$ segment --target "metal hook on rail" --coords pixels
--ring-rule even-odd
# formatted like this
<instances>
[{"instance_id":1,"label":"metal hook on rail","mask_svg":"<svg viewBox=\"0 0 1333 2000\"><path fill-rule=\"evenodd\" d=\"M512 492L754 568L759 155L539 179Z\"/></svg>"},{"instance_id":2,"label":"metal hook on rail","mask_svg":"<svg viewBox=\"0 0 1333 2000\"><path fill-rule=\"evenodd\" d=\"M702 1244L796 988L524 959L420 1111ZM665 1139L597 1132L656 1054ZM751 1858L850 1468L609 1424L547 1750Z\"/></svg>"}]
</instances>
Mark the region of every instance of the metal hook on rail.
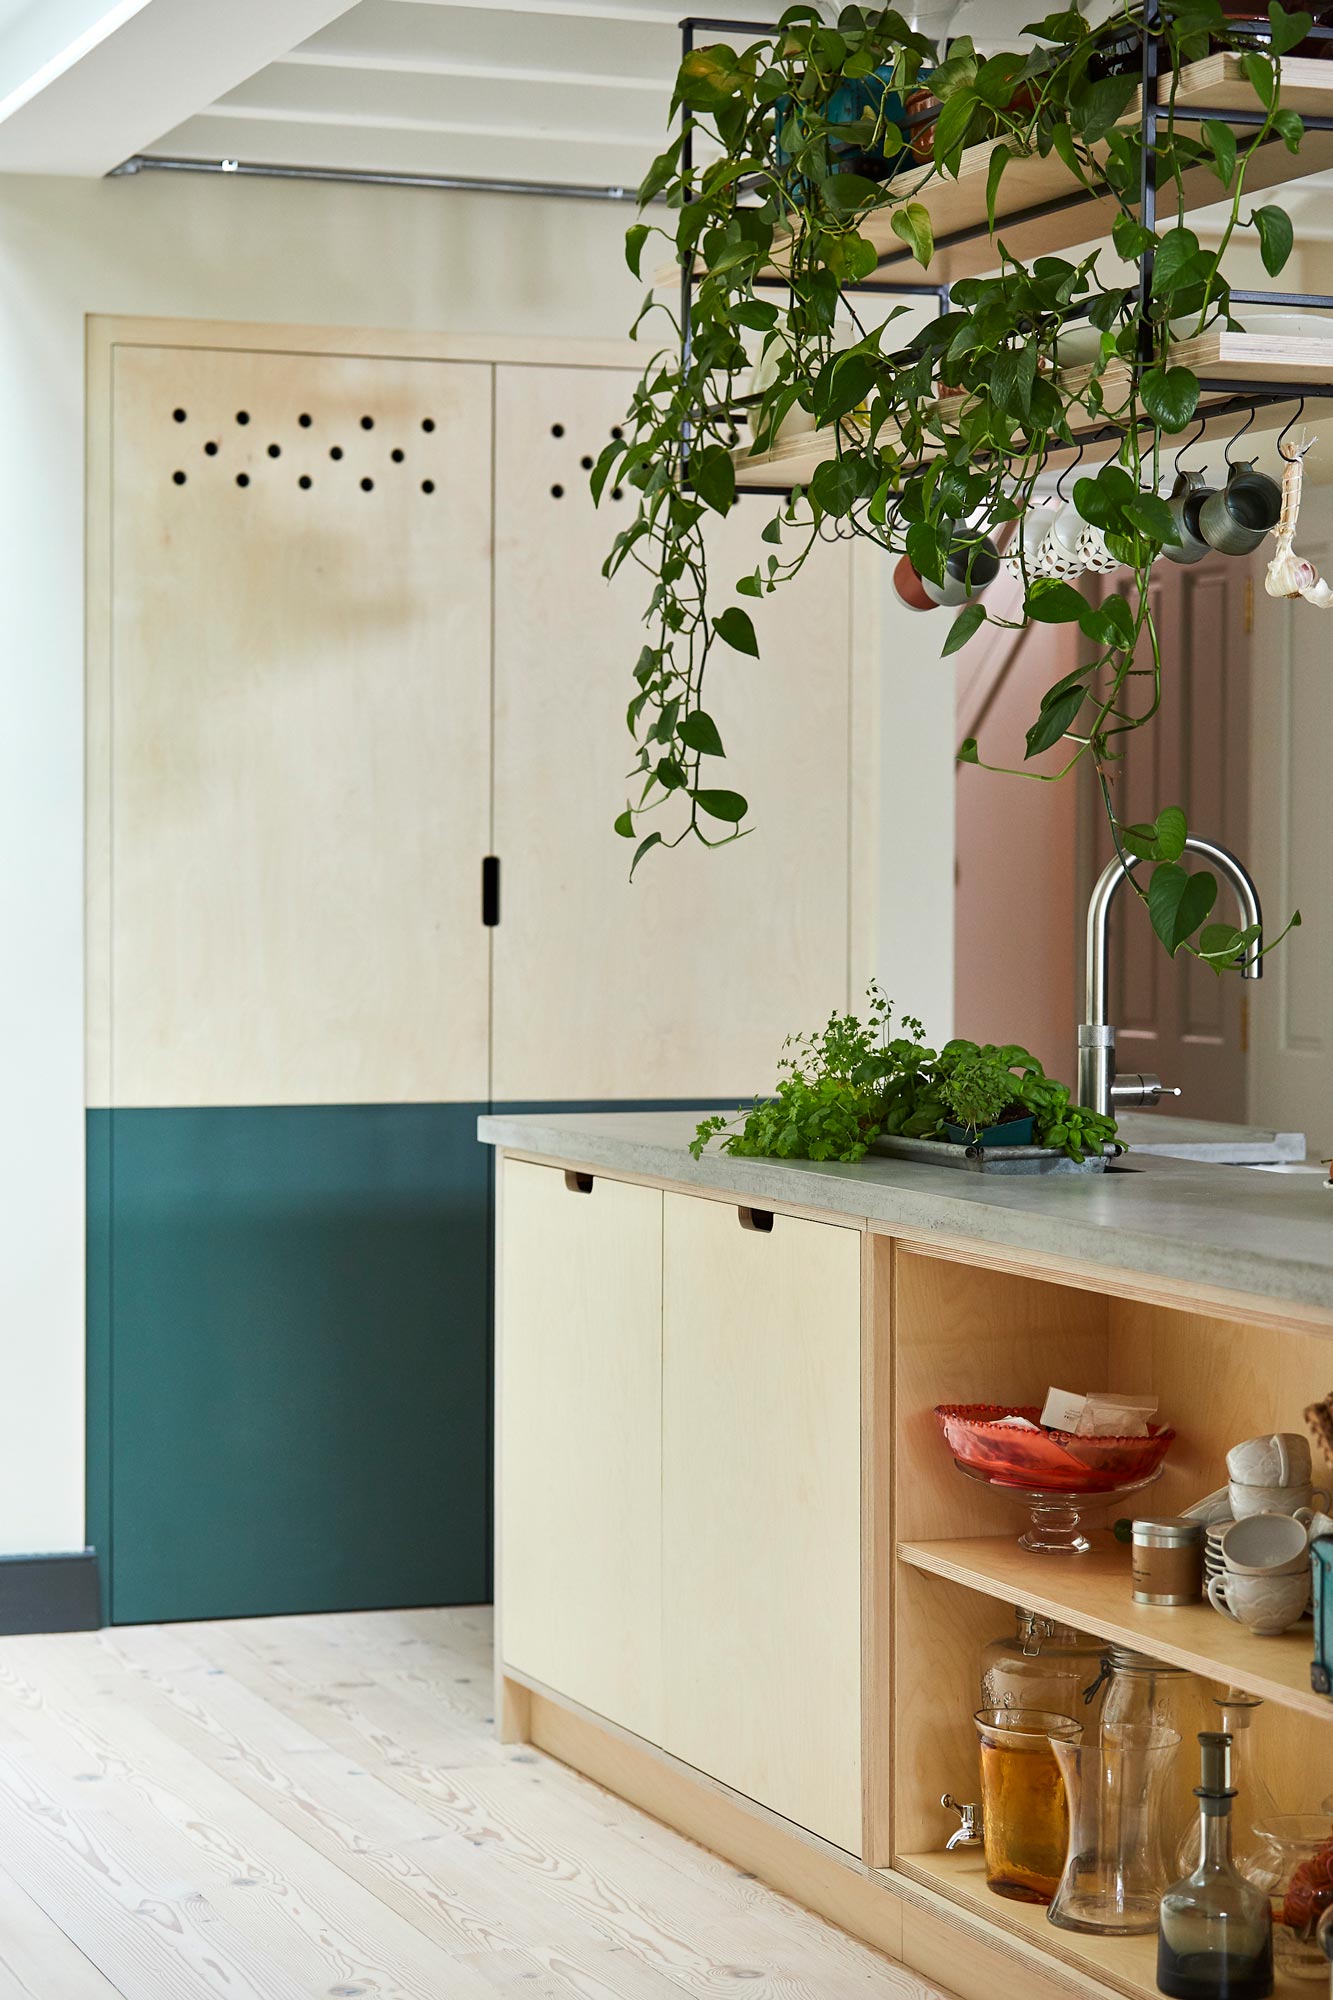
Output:
<instances>
[{"instance_id":1,"label":"metal hook on rail","mask_svg":"<svg viewBox=\"0 0 1333 2000\"><path fill-rule=\"evenodd\" d=\"M1174 456L1173 463L1174 471L1178 477L1183 476L1181 461L1186 451L1199 441L1206 427L1207 420L1206 416L1200 416L1193 437L1187 437Z\"/></svg>"},{"instance_id":2,"label":"metal hook on rail","mask_svg":"<svg viewBox=\"0 0 1333 2000\"><path fill-rule=\"evenodd\" d=\"M1252 406L1246 418L1245 422L1229 441L1224 450L1224 459L1229 471L1233 464L1231 455L1234 448L1253 423L1257 412L1257 406Z\"/></svg>"},{"instance_id":3,"label":"metal hook on rail","mask_svg":"<svg viewBox=\"0 0 1333 2000\"><path fill-rule=\"evenodd\" d=\"M1289 433L1304 414L1305 398L1302 394L1298 399L1296 410L1277 438L1277 449L1280 457L1282 455L1282 446Z\"/></svg>"},{"instance_id":4,"label":"metal hook on rail","mask_svg":"<svg viewBox=\"0 0 1333 2000\"><path fill-rule=\"evenodd\" d=\"M1084 453L1084 441L1080 439L1075 457L1070 464L1063 468L1056 481L1055 492L1057 498L1063 503L1066 497L1064 491L1064 483L1069 474L1078 468Z\"/></svg>"}]
</instances>

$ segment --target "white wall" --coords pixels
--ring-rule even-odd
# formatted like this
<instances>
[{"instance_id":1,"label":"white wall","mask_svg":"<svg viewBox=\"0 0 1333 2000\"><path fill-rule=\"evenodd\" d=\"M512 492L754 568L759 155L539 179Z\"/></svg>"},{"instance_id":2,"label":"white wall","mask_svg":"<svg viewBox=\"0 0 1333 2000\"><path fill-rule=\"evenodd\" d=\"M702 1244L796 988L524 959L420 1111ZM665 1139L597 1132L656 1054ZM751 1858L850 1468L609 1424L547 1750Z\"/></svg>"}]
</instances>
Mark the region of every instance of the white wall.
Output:
<instances>
[{"instance_id":1,"label":"white wall","mask_svg":"<svg viewBox=\"0 0 1333 2000\"><path fill-rule=\"evenodd\" d=\"M0 992L0 1384L0 1553L77 1548L84 1542L83 570L84 315L140 314L487 333L616 336L630 324L642 297L620 254L627 212L611 205L159 175L106 182L11 177L0 181L0 429L5 455L0 521L6 580L0 752L0 926L6 949ZM891 601L884 567L883 777L873 838L882 856L874 960L887 990L947 1034L952 1004L952 672L920 672L947 629L942 613L920 620Z\"/></svg>"},{"instance_id":2,"label":"white wall","mask_svg":"<svg viewBox=\"0 0 1333 2000\"><path fill-rule=\"evenodd\" d=\"M154 314L485 332L610 336L629 326L641 296L620 255L625 211L595 204L150 175L107 182L9 178L0 183L0 429L5 457L0 516L5 581L0 736L0 929L5 945L0 1012L0 1553L78 1548L84 1544L83 999L83 589L84 315L91 313Z\"/></svg>"}]
</instances>

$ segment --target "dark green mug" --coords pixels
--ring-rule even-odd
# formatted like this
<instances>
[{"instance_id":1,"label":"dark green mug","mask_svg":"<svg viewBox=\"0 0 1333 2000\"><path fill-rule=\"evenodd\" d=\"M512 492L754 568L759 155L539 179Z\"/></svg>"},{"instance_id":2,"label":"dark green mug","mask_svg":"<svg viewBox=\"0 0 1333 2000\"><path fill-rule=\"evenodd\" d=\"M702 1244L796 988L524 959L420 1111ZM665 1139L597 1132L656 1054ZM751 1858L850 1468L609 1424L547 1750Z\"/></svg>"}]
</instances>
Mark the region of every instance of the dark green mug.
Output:
<instances>
[{"instance_id":1,"label":"dark green mug","mask_svg":"<svg viewBox=\"0 0 1333 2000\"><path fill-rule=\"evenodd\" d=\"M1259 548L1278 521L1281 509L1281 489L1275 480L1256 470L1254 460L1231 466L1225 487L1211 494L1198 511L1199 532L1210 547L1225 555L1246 555Z\"/></svg>"}]
</instances>

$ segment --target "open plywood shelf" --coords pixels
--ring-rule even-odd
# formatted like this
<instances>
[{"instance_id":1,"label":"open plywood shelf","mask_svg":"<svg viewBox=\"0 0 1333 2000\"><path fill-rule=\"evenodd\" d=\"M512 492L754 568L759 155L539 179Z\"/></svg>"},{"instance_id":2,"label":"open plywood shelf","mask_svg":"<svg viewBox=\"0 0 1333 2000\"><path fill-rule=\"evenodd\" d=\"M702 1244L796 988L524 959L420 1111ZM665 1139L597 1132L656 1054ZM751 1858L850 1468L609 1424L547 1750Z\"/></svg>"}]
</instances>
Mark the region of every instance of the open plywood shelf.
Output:
<instances>
[{"instance_id":1,"label":"open plywood shelf","mask_svg":"<svg viewBox=\"0 0 1333 2000\"><path fill-rule=\"evenodd\" d=\"M1200 337L1172 344L1170 364L1189 367L1205 386L1199 414L1206 417L1208 405L1207 383L1243 379L1255 388L1280 388L1285 382L1326 384L1333 393L1333 318L1328 339L1284 335L1235 333L1213 328ZM820 463L837 455L835 432L831 428L787 438L767 453L753 454L742 444L733 451L738 488L806 485ZM1129 380L1129 369L1117 363L1100 377L1104 410L1086 414L1089 427L1114 418ZM1063 396L1076 397L1086 390L1094 372L1089 364L1059 370L1055 378ZM1251 435L1283 427L1292 412L1284 403L1257 412ZM1239 426L1237 418L1232 416L1215 418L1201 433L1201 441L1230 434ZM880 433L882 443L892 446L899 436L895 427L888 425ZM1072 452L1054 452L1049 462L1057 466L1073 456ZM1306 413L1313 420L1317 407ZM941 406L947 419L949 405Z\"/></svg>"},{"instance_id":2,"label":"open plywood shelf","mask_svg":"<svg viewBox=\"0 0 1333 2000\"><path fill-rule=\"evenodd\" d=\"M1048 1966L1051 1958L1128 1996L1128 2000L1160 2000L1155 1973L1157 1944L1156 1935L1119 1938L1084 1936L1051 1925L1044 1906L1020 1904L994 1895L986 1888L982 1855L976 1848L946 1853L918 1853L898 1857L894 1866L899 1873L933 1890L1039 1950ZM1274 2000L1306 2000L1317 1987L1279 1972L1274 1988Z\"/></svg>"},{"instance_id":3,"label":"open plywood shelf","mask_svg":"<svg viewBox=\"0 0 1333 2000\"><path fill-rule=\"evenodd\" d=\"M1309 1624L1277 1637L1257 1637L1205 1604L1165 1608L1136 1606L1131 1598L1129 1549L1100 1529L1092 1533L1093 1551L1077 1558L1026 1552L1012 1535L899 1544L899 1557L914 1567L1006 1603L1021 1603L1077 1628L1189 1670L1209 1680L1241 1687L1261 1698L1324 1721L1333 1721L1333 1700L1314 1693L1310 1685L1313 1633Z\"/></svg>"},{"instance_id":4,"label":"open plywood shelf","mask_svg":"<svg viewBox=\"0 0 1333 2000\"><path fill-rule=\"evenodd\" d=\"M930 168L902 172L893 179L895 194L920 200L930 215L937 251L926 273L891 228L889 210L866 216L859 229L880 254L880 271L897 279L921 277L923 283L949 283L996 268L995 238L1002 239L1010 255L1028 263L1040 255L1059 255L1108 234L1118 207L1112 198L1091 196L1077 186L1057 154L1016 158L1005 170L993 234L987 219L986 187L993 142L985 142L964 152L956 178L930 178ZM1237 55L1219 54L1182 68L1174 98L1178 109L1253 108L1257 103ZM1263 145L1246 171L1246 191L1251 194L1333 166L1333 132L1307 131L1296 156L1279 140ZM1292 57L1282 63L1281 105L1308 116L1333 113L1333 61ZM1213 172L1200 166L1183 176L1183 202L1187 212L1218 203L1222 191ZM658 283L678 282L679 270L672 265L659 274ZM770 275L783 276L780 247ZM1137 98L1123 122L1139 121Z\"/></svg>"}]
</instances>

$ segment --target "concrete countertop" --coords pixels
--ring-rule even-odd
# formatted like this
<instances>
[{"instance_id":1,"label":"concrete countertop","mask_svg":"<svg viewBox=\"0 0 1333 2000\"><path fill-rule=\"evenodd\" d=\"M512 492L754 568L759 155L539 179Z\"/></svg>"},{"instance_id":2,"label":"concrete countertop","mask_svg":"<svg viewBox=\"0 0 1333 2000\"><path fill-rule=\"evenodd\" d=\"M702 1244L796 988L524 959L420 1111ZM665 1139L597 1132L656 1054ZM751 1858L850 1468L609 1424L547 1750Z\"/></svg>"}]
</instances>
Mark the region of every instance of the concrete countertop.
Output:
<instances>
[{"instance_id":1,"label":"concrete countertop","mask_svg":"<svg viewBox=\"0 0 1333 2000\"><path fill-rule=\"evenodd\" d=\"M1112 1172L1088 1177L1008 1178L872 1158L853 1164L732 1158L712 1148L696 1164L687 1149L700 1113L485 1115L477 1123L483 1143L614 1172L622 1171L735 1194L748 1202L786 1201L849 1216L903 1225L1289 1303L1333 1310L1333 1192L1323 1186L1322 1169L1277 1171L1132 1154Z\"/></svg>"}]
</instances>

